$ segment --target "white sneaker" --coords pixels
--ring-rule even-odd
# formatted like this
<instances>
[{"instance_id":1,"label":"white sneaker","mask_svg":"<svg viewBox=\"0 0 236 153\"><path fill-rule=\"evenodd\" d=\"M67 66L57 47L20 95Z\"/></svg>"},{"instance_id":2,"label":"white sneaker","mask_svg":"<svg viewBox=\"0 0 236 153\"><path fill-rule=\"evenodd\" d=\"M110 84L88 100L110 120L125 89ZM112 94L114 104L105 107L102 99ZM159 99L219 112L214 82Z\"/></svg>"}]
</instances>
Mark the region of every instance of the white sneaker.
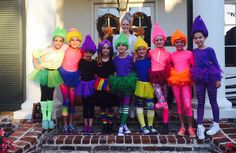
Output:
<instances>
[{"instance_id":1,"label":"white sneaker","mask_svg":"<svg viewBox=\"0 0 236 153\"><path fill-rule=\"evenodd\" d=\"M199 140L201 140L205 139L205 129L203 125L198 125L197 130L197 136Z\"/></svg>"},{"instance_id":2,"label":"white sneaker","mask_svg":"<svg viewBox=\"0 0 236 153\"><path fill-rule=\"evenodd\" d=\"M219 123L214 122L212 125L210 125L209 129L206 133L206 134L211 136L216 134L219 130L220 132L220 128Z\"/></svg>"},{"instance_id":3,"label":"white sneaker","mask_svg":"<svg viewBox=\"0 0 236 153\"><path fill-rule=\"evenodd\" d=\"M125 123L123 127L124 129L124 133L126 134L130 134L131 132Z\"/></svg>"},{"instance_id":4,"label":"white sneaker","mask_svg":"<svg viewBox=\"0 0 236 153\"><path fill-rule=\"evenodd\" d=\"M124 136L124 126L122 125L120 125L118 133L118 136Z\"/></svg>"}]
</instances>

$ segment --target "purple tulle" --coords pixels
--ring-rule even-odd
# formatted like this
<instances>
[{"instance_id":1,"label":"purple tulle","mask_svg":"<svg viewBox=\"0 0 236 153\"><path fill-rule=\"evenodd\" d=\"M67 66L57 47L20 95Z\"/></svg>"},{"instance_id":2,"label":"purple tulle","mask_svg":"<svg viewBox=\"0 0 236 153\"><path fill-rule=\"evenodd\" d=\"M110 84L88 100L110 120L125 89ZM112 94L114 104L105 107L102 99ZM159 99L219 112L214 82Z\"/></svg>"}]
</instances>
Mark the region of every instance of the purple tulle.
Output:
<instances>
[{"instance_id":1,"label":"purple tulle","mask_svg":"<svg viewBox=\"0 0 236 153\"><path fill-rule=\"evenodd\" d=\"M222 74L222 70L218 68L213 65L209 66L211 67L205 68L193 67L190 69L192 81L193 79L196 82L200 81L203 82L210 82L214 81L221 80L222 77L221 72Z\"/></svg>"},{"instance_id":2,"label":"purple tulle","mask_svg":"<svg viewBox=\"0 0 236 153\"><path fill-rule=\"evenodd\" d=\"M93 95L94 95L95 91L94 85L95 81L94 80L88 81L83 81L81 80L77 87L75 89L75 93L77 96L86 97Z\"/></svg>"},{"instance_id":3,"label":"purple tulle","mask_svg":"<svg viewBox=\"0 0 236 153\"><path fill-rule=\"evenodd\" d=\"M64 69L62 68L64 67L60 67L59 70L59 72L63 80L65 85L71 87L76 87L79 82L79 79L80 71L78 70L74 72L67 71Z\"/></svg>"}]
</instances>

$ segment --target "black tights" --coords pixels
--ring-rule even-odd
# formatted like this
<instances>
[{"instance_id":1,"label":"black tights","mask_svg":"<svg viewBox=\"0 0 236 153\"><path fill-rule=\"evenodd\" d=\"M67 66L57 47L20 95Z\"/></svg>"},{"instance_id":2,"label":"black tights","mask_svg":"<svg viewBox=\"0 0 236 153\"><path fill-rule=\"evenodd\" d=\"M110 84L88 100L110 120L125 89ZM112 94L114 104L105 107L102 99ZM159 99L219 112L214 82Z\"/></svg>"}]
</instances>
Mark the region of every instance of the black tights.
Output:
<instances>
[{"instance_id":1,"label":"black tights","mask_svg":"<svg viewBox=\"0 0 236 153\"><path fill-rule=\"evenodd\" d=\"M90 97L86 97L82 98L83 106L83 117L86 118L94 118L94 101L93 97L94 98L93 96L88 96Z\"/></svg>"},{"instance_id":2,"label":"black tights","mask_svg":"<svg viewBox=\"0 0 236 153\"><path fill-rule=\"evenodd\" d=\"M56 88L52 87L54 88L50 88L47 86L40 85L41 89L41 101L53 100L53 96L54 90Z\"/></svg>"}]
</instances>

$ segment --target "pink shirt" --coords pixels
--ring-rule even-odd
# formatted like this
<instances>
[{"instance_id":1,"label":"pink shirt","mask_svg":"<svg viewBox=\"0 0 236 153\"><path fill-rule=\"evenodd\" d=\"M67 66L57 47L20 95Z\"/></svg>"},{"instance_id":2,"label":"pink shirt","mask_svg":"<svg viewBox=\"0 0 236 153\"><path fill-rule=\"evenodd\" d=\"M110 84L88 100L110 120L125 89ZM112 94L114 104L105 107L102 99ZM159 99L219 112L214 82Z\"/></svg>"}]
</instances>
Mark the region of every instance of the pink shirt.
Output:
<instances>
[{"instance_id":1,"label":"pink shirt","mask_svg":"<svg viewBox=\"0 0 236 153\"><path fill-rule=\"evenodd\" d=\"M190 68L190 66L194 64L194 60L192 52L187 50L179 51L178 50L174 52L171 55L171 63L172 63L175 70L180 72L186 69L186 68Z\"/></svg>"},{"instance_id":2,"label":"pink shirt","mask_svg":"<svg viewBox=\"0 0 236 153\"><path fill-rule=\"evenodd\" d=\"M170 53L164 49L154 48L156 49L151 49L148 54L151 60L151 70L153 71L157 71L164 70L169 66L170 62Z\"/></svg>"},{"instance_id":3,"label":"pink shirt","mask_svg":"<svg viewBox=\"0 0 236 153\"><path fill-rule=\"evenodd\" d=\"M78 70L78 64L83 55L82 54L80 49L74 50L76 49L73 49L70 47L69 46L65 52L64 58L63 60L62 67L67 71L71 71L73 72Z\"/></svg>"}]
</instances>

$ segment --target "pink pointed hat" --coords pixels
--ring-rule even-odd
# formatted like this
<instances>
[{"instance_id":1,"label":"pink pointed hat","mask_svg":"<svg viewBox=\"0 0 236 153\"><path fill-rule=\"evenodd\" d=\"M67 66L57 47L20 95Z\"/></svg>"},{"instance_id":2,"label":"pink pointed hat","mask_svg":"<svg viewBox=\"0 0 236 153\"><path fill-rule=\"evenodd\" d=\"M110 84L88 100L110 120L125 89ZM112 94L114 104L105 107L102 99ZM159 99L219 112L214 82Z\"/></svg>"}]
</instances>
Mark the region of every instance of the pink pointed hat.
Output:
<instances>
[{"instance_id":1,"label":"pink pointed hat","mask_svg":"<svg viewBox=\"0 0 236 153\"><path fill-rule=\"evenodd\" d=\"M152 37L151 35L153 44L155 41L156 36L162 36L165 42L167 37L165 32L159 25L157 21L154 25L152 32Z\"/></svg>"}]
</instances>

